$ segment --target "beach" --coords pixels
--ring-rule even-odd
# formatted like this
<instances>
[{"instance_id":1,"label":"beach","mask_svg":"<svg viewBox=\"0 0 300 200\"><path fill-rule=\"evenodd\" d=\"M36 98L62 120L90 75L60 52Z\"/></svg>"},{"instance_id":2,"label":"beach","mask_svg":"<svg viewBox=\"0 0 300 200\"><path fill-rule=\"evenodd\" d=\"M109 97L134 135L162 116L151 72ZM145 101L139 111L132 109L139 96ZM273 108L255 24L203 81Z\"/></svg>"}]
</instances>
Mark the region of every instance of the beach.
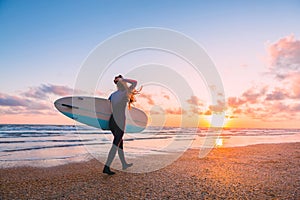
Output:
<instances>
[{"instance_id":1,"label":"beach","mask_svg":"<svg viewBox=\"0 0 300 200\"><path fill-rule=\"evenodd\" d=\"M156 171L145 173L129 173L122 171L118 171L114 176L109 176L102 173L103 165L95 159L87 162L74 163L52 167L36 168L38 167L26 167L4 168L0 169L0 199L300 199L300 143L282 143L280 144L261 144L242 147L224 148L214 148L205 158L198 158L199 150L195 149L190 149L183 154L180 158L170 165L162 169Z\"/></svg>"}]
</instances>

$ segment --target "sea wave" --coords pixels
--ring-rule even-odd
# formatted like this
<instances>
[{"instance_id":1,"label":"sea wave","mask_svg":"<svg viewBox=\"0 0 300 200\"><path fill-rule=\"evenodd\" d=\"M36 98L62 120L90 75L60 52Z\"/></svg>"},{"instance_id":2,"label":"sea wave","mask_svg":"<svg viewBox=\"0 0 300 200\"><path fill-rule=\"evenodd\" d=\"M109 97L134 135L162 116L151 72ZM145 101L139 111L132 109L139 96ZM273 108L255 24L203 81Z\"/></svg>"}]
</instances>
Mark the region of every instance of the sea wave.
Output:
<instances>
[{"instance_id":1,"label":"sea wave","mask_svg":"<svg viewBox=\"0 0 300 200\"><path fill-rule=\"evenodd\" d=\"M33 163L37 161L43 161L43 163L51 163L51 165L55 165L54 159L60 164L74 160L80 160L77 155L84 155L89 154L87 150L98 152L102 147L109 148L113 137L110 131L105 131L86 126L64 125L10 125L0 125L0 167L19 165L23 163ZM165 152L161 145L167 145L171 142L193 142L194 147L199 148L207 138L211 137L216 138L222 138L224 146L236 146L270 142L281 142L300 141L300 129L224 129L218 132L205 128L157 127L148 127L141 133L136 133L125 134L124 139L127 149L132 152L140 153L140 151L154 153Z\"/></svg>"}]
</instances>

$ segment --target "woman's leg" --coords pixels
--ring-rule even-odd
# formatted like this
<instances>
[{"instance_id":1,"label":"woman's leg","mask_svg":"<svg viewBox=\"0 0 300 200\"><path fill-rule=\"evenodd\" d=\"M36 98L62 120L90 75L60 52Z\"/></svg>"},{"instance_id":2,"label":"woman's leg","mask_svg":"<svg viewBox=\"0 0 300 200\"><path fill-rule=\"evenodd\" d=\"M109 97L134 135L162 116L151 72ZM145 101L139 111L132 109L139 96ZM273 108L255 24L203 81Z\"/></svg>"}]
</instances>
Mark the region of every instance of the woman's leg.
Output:
<instances>
[{"instance_id":1,"label":"woman's leg","mask_svg":"<svg viewBox=\"0 0 300 200\"><path fill-rule=\"evenodd\" d=\"M125 160L125 157L123 149L123 139L122 139L119 145L118 152L119 157L121 162L123 166L127 164Z\"/></svg>"},{"instance_id":2,"label":"woman's leg","mask_svg":"<svg viewBox=\"0 0 300 200\"><path fill-rule=\"evenodd\" d=\"M114 159L115 156L118 148L121 143L123 149L123 145L122 138L124 134L124 133L117 125L115 121L111 115L111 117L109 121L109 125L112 133L114 137L112 146L109 152L105 166L103 172L111 175L115 173L113 172L111 172L110 169L111 164Z\"/></svg>"},{"instance_id":3,"label":"woman's leg","mask_svg":"<svg viewBox=\"0 0 300 200\"><path fill-rule=\"evenodd\" d=\"M119 145L118 152L119 157L122 164L122 168L123 170L127 169L127 168L132 166L134 164L130 163L128 164L125 159L125 157L123 147L123 139L122 139Z\"/></svg>"}]
</instances>

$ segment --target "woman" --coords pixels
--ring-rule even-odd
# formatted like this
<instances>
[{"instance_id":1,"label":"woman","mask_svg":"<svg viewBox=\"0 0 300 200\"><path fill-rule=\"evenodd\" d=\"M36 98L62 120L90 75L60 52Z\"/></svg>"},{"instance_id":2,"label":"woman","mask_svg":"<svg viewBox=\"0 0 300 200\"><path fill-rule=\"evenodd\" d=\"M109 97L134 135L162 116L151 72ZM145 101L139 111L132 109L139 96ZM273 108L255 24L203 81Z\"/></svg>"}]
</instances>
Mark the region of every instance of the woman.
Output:
<instances>
[{"instance_id":1,"label":"woman","mask_svg":"<svg viewBox=\"0 0 300 200\"><path fill-rule=\"evenodd\" d=\"M116 151L118 151L118 154L121 161L123 170L124 170L133 165L132 163L128 164L125 159L123 148L123 138L125 127L126 116L125 115L126 107L129 100L131 94L134 90L137 84L136 80L127 79L123 79L121 75L115 77L114 82L117 86L117 91L116 91L110 95L109 99L111 103L112 107L112 114L109 121L109 126L112 133L114 137L112 146L109 152L107 160L103 170L103 174L104 173L111 175L116 174L110 170L110 166L116 154ZM131 85L128 87L127 82Z\"/></svg>"}]
</instances>

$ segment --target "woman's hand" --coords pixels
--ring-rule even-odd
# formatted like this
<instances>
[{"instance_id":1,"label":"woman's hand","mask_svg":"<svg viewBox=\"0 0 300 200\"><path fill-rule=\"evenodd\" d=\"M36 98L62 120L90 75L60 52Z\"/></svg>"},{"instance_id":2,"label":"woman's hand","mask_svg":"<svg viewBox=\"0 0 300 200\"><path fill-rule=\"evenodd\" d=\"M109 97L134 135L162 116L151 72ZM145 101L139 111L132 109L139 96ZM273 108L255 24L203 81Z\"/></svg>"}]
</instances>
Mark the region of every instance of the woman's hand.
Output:
<instances>
[{"instance_id":1,"label":"woman's hand","mask_svg":"<svg viewBox=\"0 0 300 200\"><path fill-rule=\"evenodd\" d=\"M129 88L130 92L131 91L136 87L137 83L137 81L132 79L122 79L122 81L127 83L131 84Z\"/></svg>"},{"instance_id":2,"label":"woman's hand","mask_svg":"<svg viewBox=\"0 0 300 200\"><path fill-rule=\"evenodd\" d=\"M116 82L123 81L123 78L118 77L116 80Z\"/></svg>"}]
</instances>

